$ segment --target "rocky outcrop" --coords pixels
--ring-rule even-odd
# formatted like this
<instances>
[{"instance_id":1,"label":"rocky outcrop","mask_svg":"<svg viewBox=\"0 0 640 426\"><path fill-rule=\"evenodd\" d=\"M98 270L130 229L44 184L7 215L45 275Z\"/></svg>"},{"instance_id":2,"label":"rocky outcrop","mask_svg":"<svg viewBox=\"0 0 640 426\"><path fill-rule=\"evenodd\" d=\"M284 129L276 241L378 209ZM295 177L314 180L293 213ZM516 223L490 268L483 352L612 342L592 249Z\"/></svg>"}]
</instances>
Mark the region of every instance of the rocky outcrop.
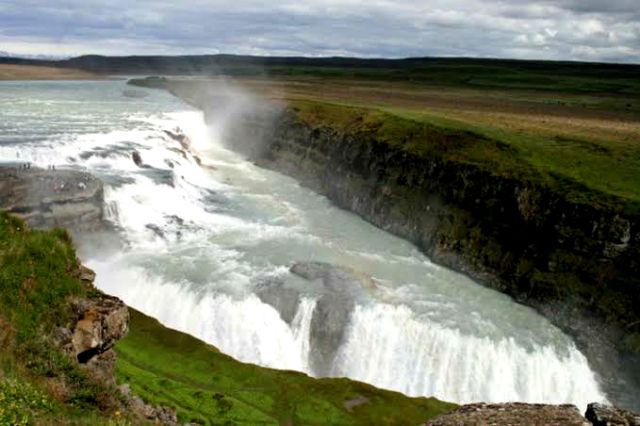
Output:
<instances>
[{"instance_id":1,"label":"rocky outcrop","mask_svg":"<svg viewBox=\"0 0 640 426\"><path fill-rule=\"evenodd\" d=\"M594 426L640 426L640 415L629 411L606 405L597 403L589 404L585 416Z\"/></svg>"},{"instance_id":2,"label":"rocky outcrop","mask_svg":"<svg viewBox=\"0 0 640 426\"><path fill-rule=\"evenodd\" d=\"M164 130L164 133L172 139L180 144L183 150L189 151L191 146L191 142L188 136L179 128L174 131L168 130Z\"/></svg>"},{"instance_id":3,"label":"rocky outcrop","mask_svg":"<svg viewBox=\"0 0 640 426\"><path fill-rule=\"evenodd\" d=\"M22 217L31 227L40 229L58 227L81 231L90 231L99 229L103 227L103 186L101 181L89 173L72 170L45 170L29 167L24 164L6 164L0 166L0 208Z\"/></svg>"},{"instance_id":4,"label":"rocky outcrop","mask_svg":"<svg viewBox=\"0 0 640 426\"><path fill-rule=\"evenodd\" d=\"M138 417L157 424L170 426L179 425L177 415L175 410L165 407L147 404L133 393L128 385L121 385L119 390L126 400L129 410Z\"/></svg>"},{"instance_id":5,"label":"rocky outcrop","mask_svg":"<svg viewBox=\"0 0 640 426\"><path fill-rule=\"evenodd\" d=\"M309 281L315 281L322 286L322 293L317 300L311 320L311 325L309 346L314 349L310 354L310 363L315 374L319 376L326 376L330 374L335 357L344 337L355 302L354 297L355 292L359 290L363 280L361 276L351 269L340 267L325 263L313 262L301 262L293 265L290 269L292 273ZM367 284L373 283L370 278L366 280Z\"/></svg>"},{"instance_id":6,"label":"rocky outcrop","mask_svg":"<svg viewBox=\"0 0 640 426\"><path fill-rule=\"evenodd\" d=\"M74 302L74 306L79 318L74 329L71 341L74 354L78 361L83 364L89 363L93 358L101 355L108 351L122 338L128 333L129 325L129 313L125 304L117 298L101 294L100 298L87 300L82 299Z\"/></svg>"},{"instance_id":7,"label":"rocky outcrop","mask_svg":"<svg viewBox=\"0 0 640 426\"><path fill-rule=\"evenodd\" d=\"M129 330L130 316L127 306L118 298L101 293L93 285L95 274L92 270L81 265L73 274L86 286L92 290L93 296L89 298L78 298L70 301L72 309L75 314L75 319L65 327L61 327L56 330L54 338L57 345L72 358L77 361L92 378L100 383L116 390L116 380L115 370L117 355L113 348L117 342L126 336ZM165 407L149 405L133 394L127 385L117 387L123 407L139 418L170 426L179 424L175 410Z\"/></svg>"},{"instance_id":8,"label":"rocky outcrop","mask_svg":"<svg viewBox=\"0 0 640 426\"><path fill-rule=\"evenodd\" d=\"M540 425L555 426L640 426L640 416L631 412L598 403L590 404L584 417L581 414L577 407L573 405L557 405L514 403L495 404L477 403L462 406L450 412L437 417L428 422L423 426L457 426L461 425L480 426L500 426L504 425L519 426Z\"/></svg>"},{"instance_id":9,"label":"rocky outcrop","mask_svg":"<svg viewBox=\"0 0 640 426\"><path fill-rule=\"evenodd\" d=\"M330 375L336 354L343 341L346 329L355 304L355 296L362 291L368 291L376 287L376 283L370 276L346 267L320 262L297 262L291 266L290 270L292 274L307 281L305 288L309 291L315 293L315 305L311 319L309 345L313 349L310 354L310 364L315 375L321 377ZM291 323L295 317L302 295L298 288L287 286L284 282L278 281L264 282L257 290L257 294L263 302L269 304L275 308L286 322Z\"/></svg>"},{"instance_id":10,"label":"rocky outcrop","mask_svg":"<svg viewBox=\"0 0 640 426\"><path fill-rule=\"evenodd\" d=\"M79 298L70 301L72 310L75 314L75 320L67 326L59 328L56 333L55 339L58 345L68 354L89 371L94 378L110 385L115 385L115 376L114 372L116 356L112 348L121 339L125 337L129 330L129 312L127 307L120 299L100 293L92 286L96 273L81 265L75 274L87 287L95 290L95 297L89 298Z\"/></svg>"},{"instance_id":11,"label":"rocky outcrop","mask_svg":"<svg viewBox=\"0 0 640 426\"><path fill-rule=\"evenodd\" d=\"M440 416L426 423L425 426L501 426L505 425L516 426L544 425L549 426L589 426L590 424L580 413L576 406L570 405L551 405L518 403L496 404L479 404L465 405L449 413Z\"/></svg>"}]
</instances>

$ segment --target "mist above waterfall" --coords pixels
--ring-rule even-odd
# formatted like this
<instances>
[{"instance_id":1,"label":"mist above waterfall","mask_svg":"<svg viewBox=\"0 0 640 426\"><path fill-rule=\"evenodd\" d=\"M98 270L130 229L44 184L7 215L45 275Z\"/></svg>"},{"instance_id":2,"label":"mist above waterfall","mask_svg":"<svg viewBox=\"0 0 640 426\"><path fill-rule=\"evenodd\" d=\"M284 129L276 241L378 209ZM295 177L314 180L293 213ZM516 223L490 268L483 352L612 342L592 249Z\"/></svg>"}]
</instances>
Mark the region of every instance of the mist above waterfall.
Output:
<instances>
[{"instance_id":1,"label":"mist above waterfall","mask_svg":"<svg viewBox=\"0 0 640 426\"><path fill-rule=\"evenodd\" d=\"M284 106L275 87L268 87L268 98L246 89L229 78L218 77L214 79L199 80L196 85L189 81L187 95L190 100L204 110L206 120L210 133L211 142L228 148L242 155L251 160L259 159L265 152L268 147L270 132L277 116L281 114Z\"/></svg>"}]
</instances>

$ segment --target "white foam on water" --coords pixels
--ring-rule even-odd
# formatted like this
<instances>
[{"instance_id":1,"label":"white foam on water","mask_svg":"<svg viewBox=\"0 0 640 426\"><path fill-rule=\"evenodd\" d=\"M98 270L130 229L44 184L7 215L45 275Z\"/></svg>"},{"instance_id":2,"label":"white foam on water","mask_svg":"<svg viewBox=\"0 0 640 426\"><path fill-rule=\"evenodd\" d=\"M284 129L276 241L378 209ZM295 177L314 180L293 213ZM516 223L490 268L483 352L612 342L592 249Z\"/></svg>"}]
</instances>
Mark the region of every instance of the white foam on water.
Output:
<instances>
[{"instance_id":1,"label":"white foam on water","mask_svg":"<svg viewBox=\"0 0 640 426\"><path fill-rule=\"evenodd\" d=\"M138 268L125 267L114 269L114 264L112 260L106 262L89 262L97 273L96 285L112 294L120 297L127 303L146 314L155 317L167 326L187 333L213 344L222 351L242 361L275 368L308 371L310 323L315 301L311 299L303 299L290 326L282 320L278 312L251 293L240 295L194 291L190 286L163 282Z\"/></svg>"}]
</instances>

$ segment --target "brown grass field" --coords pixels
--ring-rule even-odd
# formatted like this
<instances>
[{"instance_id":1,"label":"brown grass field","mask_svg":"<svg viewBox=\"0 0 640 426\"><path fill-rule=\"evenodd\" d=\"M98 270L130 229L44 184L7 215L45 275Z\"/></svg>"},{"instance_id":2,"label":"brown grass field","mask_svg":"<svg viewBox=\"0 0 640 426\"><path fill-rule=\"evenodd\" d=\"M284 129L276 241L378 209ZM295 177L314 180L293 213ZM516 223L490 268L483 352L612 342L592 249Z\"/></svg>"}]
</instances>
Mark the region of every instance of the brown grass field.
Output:
<instances>
[{"instance_id":1,"label":"brown grass field","mask_svg":"<svg viewBox=\"0 0 640 426\"><path fill-rule=\"evenodd\" d=\"M103 77L97 74L74 69L37 66L5 64L0 64L0 80L91 80L102 79Z\"/></svg>"},{"instance_id":2,"label":"brown grass field","mask_svg":"<svg viewBox=\"0 0 640 426\"><path fill-rule=\"evenodd\" d=\"M527 91L438 87L408 83L335 81L290 81L242 80L243 85L273 97L293 100L308 99L388 110L400 115L422 115L426 118L460 121L470 125L487 126L511 132L520 132L549 137L574 138L640 144L640 105L626 97Z\"/></svg>"}]
</instances>

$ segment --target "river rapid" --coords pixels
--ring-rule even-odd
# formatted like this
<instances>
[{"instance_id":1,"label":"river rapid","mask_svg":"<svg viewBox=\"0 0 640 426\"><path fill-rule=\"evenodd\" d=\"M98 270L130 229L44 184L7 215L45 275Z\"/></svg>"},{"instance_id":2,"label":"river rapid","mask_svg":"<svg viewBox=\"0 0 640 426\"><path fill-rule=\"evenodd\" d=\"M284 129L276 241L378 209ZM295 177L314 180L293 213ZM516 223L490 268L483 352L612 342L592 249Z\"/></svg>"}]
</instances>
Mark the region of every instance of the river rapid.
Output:
<instances>
[{"instance_id":1,"label":"river rapid","mask_svg":"<svg viewBox=\"0 0 640 426\"><path fill-rule=\"evenodd\" d=\"M575 404L582 409L589 402L607 400L594 373L571 339L534 311L493 290L482 287L465 276L432 263L412 245L373 226L300 185L291 178L258 167L224 146L221 129L206 125L203 114L163 91L128 88L123 80L86 82L0 82L0 161L28 161L37 166L88 170L105 181L105 210L114 232L78 236L82 260L97 272L96 286L171 327L203 339L239 360L275 368L299 370L315 376L344 376L415 396L432 396L457 403L516 401ZM293 264L320 266L335 278L330 286L320 280L308 280L289 271ZM314 314L341 309L343 321L332 325L340 341L320 338L322 324ZM188 150L168 132L183 132L191 142ZM136 150L146 167L138 167L131 158ZM320 363L316 354L326 354Z\"/></svg>"}]
</instances>

